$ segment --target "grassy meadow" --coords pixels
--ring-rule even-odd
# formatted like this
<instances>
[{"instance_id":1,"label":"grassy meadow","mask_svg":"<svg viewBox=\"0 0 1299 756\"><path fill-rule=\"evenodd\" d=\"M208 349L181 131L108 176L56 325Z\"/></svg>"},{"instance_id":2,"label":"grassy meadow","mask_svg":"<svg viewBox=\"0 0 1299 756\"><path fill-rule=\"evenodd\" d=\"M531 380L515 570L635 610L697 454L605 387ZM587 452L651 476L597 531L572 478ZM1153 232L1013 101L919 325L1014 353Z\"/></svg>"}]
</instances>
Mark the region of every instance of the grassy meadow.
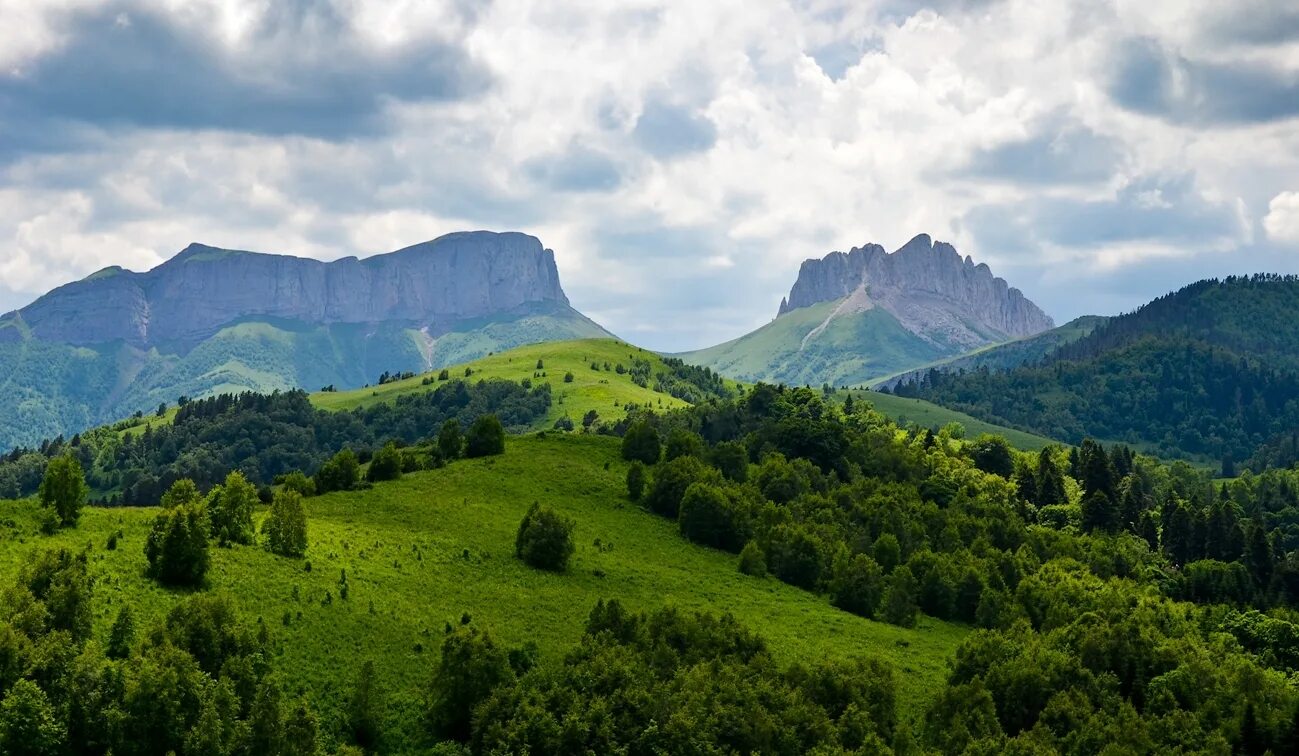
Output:
<instances>
[{"instance_id":1,"label":"grassy meadow","mask_svg":"<svg viewBox=\"0 0 1299 756\"><path fill-rule=\"evenodd\" d=\"M267 622L280 649L275 663L288 693L310 692L326 725L339 717L360 663L372 658L389 697L387 736L397 751L417 746L422 690L436 663L445 625L467 613L509 647L536 641L544 664L556 664L581 635L585 618L598 598L617 598L637 610L663 606L731 613L765 638L781 663L870 653L890 660L898 669L901 714L909 717L942 686L948 660L968 629L923 616L913 631L867 620L831 607L827 599L781 583L739 574L736 556L691 544L677 533L676 524L645 512L626 499L618 441L604 436L551 434L510 438L505 456L463 461L366 489L308 499L309 547L305 559L280 558L258 547L214 548L208 590L230 592L250 620ZM162 588L144 576L144 541L156 509L85 509L79 527L48 537L39 534L35 501L0 503L0 583L8 583L25 552L49 546L89 547L95 577L96 637L104 638L120 606L130 603L144 629L187 594ZM526 566L512 556L517 524L533 500L547 504L576 521L577 555L566 574L545 573ZM341 574L346 570L348 598L340 596ZM121 530L115 549L105 548L111 535Z\"/></svg>"}]
</instances>

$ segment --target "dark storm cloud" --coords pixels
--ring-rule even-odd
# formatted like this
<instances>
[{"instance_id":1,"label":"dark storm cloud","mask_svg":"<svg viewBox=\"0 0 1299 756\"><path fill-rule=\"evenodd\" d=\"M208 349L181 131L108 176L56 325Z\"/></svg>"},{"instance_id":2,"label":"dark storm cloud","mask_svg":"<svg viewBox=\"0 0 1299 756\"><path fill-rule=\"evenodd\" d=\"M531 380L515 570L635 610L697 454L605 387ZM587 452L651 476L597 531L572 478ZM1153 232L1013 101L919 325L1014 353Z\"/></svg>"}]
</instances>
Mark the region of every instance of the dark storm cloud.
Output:
<instances>
[{"instance_id":1,"label":"dark storm cloud","mask_svg":"<svg viewBox=\"0 0 1299 756\"><path fill-rule=\"evenodd\" d=\"M1299 72L1280 70L1247 63L1225 64L1194 61L1168 50L1156 41L1148 39L1130 39L1119 46L1109 84L1109 94L1116 103L1127 109L1175 122L1204 123L1249 123L1281 120L1299 115Z\"/></svg>"},{"instance_id":2,"label":"dark storm cloud","mask_svg":"<svg viewBox=\"0 0 1299 756\"><path fill-rule=\"evenodd\" d=\"M525 171L533 180L555 190L577 192L611 191L621 185L622 177L617 165L606 155L578 145L573 145L565 152L532 159L525 164Z\"/></svg>"},{"instance_id":3,"label":"dark storm cloud","mask_svg":"<svg viewBox=\"0 0 1299 756\"><path fill-rule=\"evenodd\" d=\"M213 129L269 135L298 134L333 139L378 132L386 102L454 99L471 95L487 85L487 78L458 47L427 40L392 50L378 50L362 42L325 2L272 3L250 40L236 49L223 48L207 33L145 8L119 4L72 16L65 30L66 42L13 74L0 77L0 102L9 124L21 120L40 123L55 134L71 124L179 129Z\"/></svg>"},{"instance_id":4,"label":"dark storm cloud","mask_svg":"<svg viewBox=\"0 0 1299 756\"><path fill-rule=\"evenodd\" d=\"M1225 4L1218 13L1212 15L1202 30L1201 37L1207 42L1214 44L1226 44L1273 45L1290 43L1299 40L1299 6L1291 3L1257 1L1252 3L1244 2Z\"/></svg>"},{"instance_id":5,"label":"dark storm cloud","mask_svg":"<svg viewBox=\"0 0 1299 756\"><path fill-rule=\"evenodd\" d=\"M962 172L966 176L1027 184L1067 184L1103 181L1112 176L1121 159L1121 148L1116 140L1100 135L1080 123L1052 119L1041 132L1026 139L1008 142L975 153Z\"/></svg>"},{"instance_id":6,"label":"dark storm cloud","mask_svg":"<svg viewBox=\"0 0 1299 756\"><path fill-rule=\"evenodd\" d=\"M1111 244L1142 242L1185 245L1193 251L1221 238L1239 238L1242 234L1241 221L1233 204L1209 202L1196 191L1192 175L1172 179L1148 177L1132 182L1120 190L1112 200L1082 200L1054 197L1042 197L1012 204L980 206L966 215L961 223L978 239L980 248L1012 254L1032 252L1044 244L1083 248Z\"/></svg>"}]
</instances>

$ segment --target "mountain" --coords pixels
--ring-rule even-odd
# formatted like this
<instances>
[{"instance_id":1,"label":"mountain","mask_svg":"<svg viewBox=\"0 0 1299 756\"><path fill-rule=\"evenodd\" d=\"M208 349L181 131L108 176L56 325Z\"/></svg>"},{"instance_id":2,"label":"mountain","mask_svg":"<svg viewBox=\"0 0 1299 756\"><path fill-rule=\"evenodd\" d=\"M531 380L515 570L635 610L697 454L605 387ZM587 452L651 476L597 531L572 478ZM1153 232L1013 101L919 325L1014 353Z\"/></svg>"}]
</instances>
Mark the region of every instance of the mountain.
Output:
<instances>
[{"instance_id":1,"label":"mountain","mask_svg":"<svg viewBox=\"0 0 1299 756\"><path fill-rule=\"evenodd\" d=\"M1098 326L1091 334L1056 347L1041 360L1006 370L927 371L893 389L899 395L926 399L992 422L1074 442L1088 436L1133 444L1166 456L1227 461L1227 468L1254 455L1269 439L1288 438L1299 424L1299 277L1260 275L1200 281Z\"/></svg>"},{"instance_id":2,"label":"mountain","mask_svg":"<svg viewBox=\"0 0 1299 756\"><path fill-rule=\"evenodd\" d=\"M572 308L561 287L553 253L531 235L482 231L451 234L391 253L363 259L350 257L330 262L193 245L152 270L138 274L115 266L54 290L27 307L0 318L0 392L11 399L0 411L0 448L70 433L187 396L248 389L263 392L300 387L358 387L375 381L381 374L424 370L461 362L514 346L549 340L609 336L605 330Z\"/></svg>"},{"instance_id":3,"label":"mountain","mask_svg":"<svg viewBox=\"0 0 1299 756\"><path fill-rule=\"evenodd\" d=\"M1034 335L995 345L929 364L880 380L873 385L874 389L890 390L904 383L913 382L933 370L949 373L982 369L1002 370L1034 363L1044 358L1059 347L1087 336L1109 319L1104 316L1082 316L1063 325Z\"/></svg>"},{"instance_id":4,"label":"mountain","mask_svg":"<svg viewBox=\"0 0 1299 756\"><path fill-rule=\"evenodd\" d=\"M950 245L921 234L891 254L875 243L804 262L788 297L781 302L776 319L751 333L721 345L681 355L685 359L739 379L838 385L863 383L1000 342L1032 335L1053 328L1053 321L1019 291L993 275L989 267L962 256Z\"/></svg>"}]
</instances>

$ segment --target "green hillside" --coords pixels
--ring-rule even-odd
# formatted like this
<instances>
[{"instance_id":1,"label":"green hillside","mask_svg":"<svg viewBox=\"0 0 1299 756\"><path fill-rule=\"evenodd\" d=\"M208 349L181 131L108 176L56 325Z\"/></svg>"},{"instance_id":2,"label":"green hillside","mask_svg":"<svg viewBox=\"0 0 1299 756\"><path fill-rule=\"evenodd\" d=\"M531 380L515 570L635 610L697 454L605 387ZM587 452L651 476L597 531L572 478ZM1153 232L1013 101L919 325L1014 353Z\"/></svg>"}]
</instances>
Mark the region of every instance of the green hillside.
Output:
<instances>
[{"instance_id":1,"label":"green hillside","mask_svg":"<svg viewBox=\"0 0 1299 756\"><path fill-rule=\"evenodd\" d=\"M1056 347L1044 360L1003 371L932 372L894 388L896 394L925 399L995 423L1019 428L1075 443L1087 437L1117 440L1171 458L1221 461L1226 469L1251 458L1266 444L1268 450L1250 463L1257 469L1271 465L1290 466L1296 457L1275 451L1299 423L1299 326L1299 277L1255 276L1202 281L1155 300L1132 313L1110 319L1085 336Z\"/></svg>"},{"instance_id":2,"label":"green hillside","mask_svg":"<svg viewBox=\"0 0 1299 756\"><path fill-rule=\"evenodd\" d=\"M615 597L637 610L669 606L731 613L764 636L782 663L874 654L897 664L903 712L915 714L943 684L947 661L967 630L926 617L912 630L863 619L831 607L826 599L776 581L740 575L733 555L689 544L672 523L627 502L617 438L552 434L511 439L504 457L462 461L365 490L309 498L310 546L305 560L277 557L258 547L214 548L209 590L230 592L250 622L260 617L269 625L282 651L274 660L289 694L309 693L327 729L335 726L345 707L347 691L363 659L373 660L392 698L387 727L409 745L421 730L419 692L432 673L445 624L467 613L509 645L537 642L543 664L556 665L580 637L587 614L598 599ZM130 604L144 629L187 595L160 587L144 576L144 539L157 510L89 508L78 527L53 537L39 536L34 502L0 502L0 584L8 584L24 554L45 546L91 547L91 572L96 580L94 633L102 639L121 605ZM534 500L576 520L576 559L566 575L531 570L512 556L517 523ZM348 599L339 598L340 573L347 571ZM112 551L104 545L120 529Z\"/></svg>"},{"instance_id":3,"label":"green hillside","mask_svg":"<svg viewBox=\"0 0 1299 756\"><path fill-rule=\"evenodd\" d=\"M1046 437L986 422L970 415L920 399L900 397L885 393L870 391L852 391L853 398L867 401L877 410L904 426L914 423L927 428L940 428L950 423L959 423L965 428L967 437L972 438L979 435L988 434L1002 436L1017 449L1036 451L1059 442Z\"/></svg>"},{"instance_id":4,"label":"green hillside","mask_svg":"<svg viewBox=\"0 0 1299 756\"><path fill-rule=\"evenodd\" d=\"M668 409L686 406L686 401L655 389L653 377L673 371L659 355L614 339L596 339L554 341L523 346L451 366L448 370L449 378L464 378L468 380L501 379L551 385L553 400L549 413L536 424L538 429L550 428L563 416L578 424L589 411L596 411L600 420L615 420L626 415L627 407L638 406ZM352 391L322 392L311 395L313 404L327 410L350 410L429 390L438 370L410 378ZM630 370L637 361L648 362L651 379L645 386L638 385Z\"/></svg>"},{"instance_id":5,"label":"green hillside","mask_svg":"<svg viewBox=\"0 0 1299 756\"><path fill-rule=\"evenodd\" d=\"M899 383L912 381L931 370L946 372L968 371L983 368L994 370L1003 370L1032 363L1044 358L1059 347L1076 341L1089 335L1109 319L1102 316L1083 316L1051 330L1031 336L985 347L968 353L944 359L874 381L873 388L887 387L891 388Z\"/></svg>"},{"instance_id":6,"label":"green hillside","mask_svg":"<svg viewBox=\"0 0 1299 756\"><path fill-rule=\"evenodd\" d=\"M91 348L44 342L31 336L17 317L0 323L0 394L10 398L0 409L0 448L31 444L60 435L65 436L126 417L137 411L151 412L161 403L174 403L179 396L196 397L243 391L267 392L301 388L314 389L330 385L348 389L376 381L383 372L421 371L479 358L491 352L540 341L609 336L607 332L569 307L458 323L452 331L432 337L400 323L329 326L257 319L233 323L191 348L178 346L142 351L117 342Z\"/></svg>"},{"instance_id":7,"label":"green hillside","mask_svg":"<svg viewBox=\"0 0 1299 756\"><path fill-rule=\"evenodd\" d=\"M904 329L892 315L880 308L835 315L840 300L796 309L737 339L720 345L678 355L688 362L706 367L738 380L780 382L792 385L857 385L952 355L959 350L933 344Z\"/></svg>"}]
</instances>

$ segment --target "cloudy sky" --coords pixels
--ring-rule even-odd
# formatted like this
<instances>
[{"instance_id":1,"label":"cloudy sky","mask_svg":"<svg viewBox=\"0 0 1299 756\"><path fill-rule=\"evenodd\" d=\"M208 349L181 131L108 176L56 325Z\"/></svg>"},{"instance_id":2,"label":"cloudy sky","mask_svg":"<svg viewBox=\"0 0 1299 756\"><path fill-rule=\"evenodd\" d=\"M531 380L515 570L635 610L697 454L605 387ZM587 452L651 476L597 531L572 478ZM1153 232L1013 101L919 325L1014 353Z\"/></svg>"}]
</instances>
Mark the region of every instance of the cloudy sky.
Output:
<instances>
[{"instance_id":1,"label":"cloudy sky","mask_svg":"<svg viewBox=\"0 0 1299 756\"><path fill-rule=\"evenodd\" d=\"M1122 311L1200 276L1259 271L1299 272L1299 6L1289 0L1218 2L1179 0L932 0L670 0L620 1L0 0L0 311L112 263L147 270L191 242L323 258L380 253L455 230L482 228L532 232L554 249L573 304L621 335L655 349L688 349L734 337L772 318L802 259L875 241L891 249L924 231L987 263L1056 318Z\"/></svg>"}]
</instances>

